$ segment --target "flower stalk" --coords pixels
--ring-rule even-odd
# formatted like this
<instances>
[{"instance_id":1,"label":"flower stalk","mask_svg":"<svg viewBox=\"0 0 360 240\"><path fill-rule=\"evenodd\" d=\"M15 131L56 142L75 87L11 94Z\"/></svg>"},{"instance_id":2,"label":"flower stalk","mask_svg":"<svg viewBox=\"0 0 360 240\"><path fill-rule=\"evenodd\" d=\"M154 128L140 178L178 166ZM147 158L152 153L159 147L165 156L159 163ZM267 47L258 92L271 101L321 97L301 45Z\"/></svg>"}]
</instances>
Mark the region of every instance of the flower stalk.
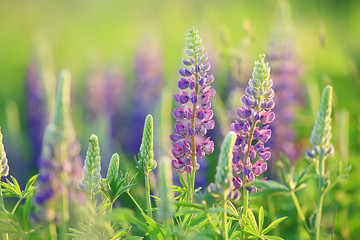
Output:
<instances>
[{"instance_id":1,"label":"flower stalk","mask_svg":"<svg viewBox=\"0 0 360 240\"><path fill-rule=\"evenodd\" d=\"M173 117L177 122L174 128L176 134L171 134L170 138L174 143L175 146L171 149L174 157L172 161L172 165L174 169L178 170L180 174L186 172L190 175L188 191L188 200L192 201L195 185L195 175L200 166L197 160L206 156L204 154L211 154L214 149L214 142L210 141L210 138L206 138L202 144L196 144L196 135L206 136L207 130L214 128L215 124L213 117L213 112L211 109L211 103L210 99L215 96L216 91L209 86L214 80L214 76L206 74L211 67L208 61L208 53L203 53L204 46L196 28L192 28L186 33L185 51L186 59L183 59L184 68L180 68L179 73L181 76L178 82L179 93L175 93L174 98L180 105L175 108L173 112Z\"/></svg>"},{"instance_id":2,"label":"flower stalk","mask_svg":"<svg viewBox=\"0 0 360 240\"><path fill-rule=\"evenodd\" d=\"M145 179L146 200L147 206L147 213L149 217L152 217L152 210L151 201L150 188L149 175L150 171L151 171L156 168L157 164L155 160L154 161L153 142L153 119L152 115L148 114L145 120L145 121L142 140L138 156L138 168L143 172Z\"/></svg>"}]
</instances>

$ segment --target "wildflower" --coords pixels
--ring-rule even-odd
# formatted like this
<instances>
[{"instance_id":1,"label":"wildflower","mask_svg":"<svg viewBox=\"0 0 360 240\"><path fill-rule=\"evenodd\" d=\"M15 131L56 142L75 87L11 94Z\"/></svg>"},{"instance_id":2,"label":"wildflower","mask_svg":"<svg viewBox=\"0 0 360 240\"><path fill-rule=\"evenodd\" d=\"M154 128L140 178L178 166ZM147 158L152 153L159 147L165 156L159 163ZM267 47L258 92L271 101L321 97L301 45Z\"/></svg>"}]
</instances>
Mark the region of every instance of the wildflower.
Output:
<instances>
[{"instance_id":1,"label":"wildflower","mask_svg":"<svg viewBox=\"0 0 360 240\"><path fill-rule=\"evenodd\" d=\"M296 137L296 132L293 127L295 113L296 109L301 107L304 101L304 89L299 80L301 76L302 71L294 45L294 39L292 31L292 24L290 4L286 1L282 1L280 4L274 26L272 30L272 40L270 40L268 57L274 83L273 89L276 93L274 100L277 104L273 110L277 117L276 125L272 123L269 127L272 131L272 138L269 142L269 146L273 149L273 158L276 159L280 158L279 152L283 152L290 160L294 161L298 156L297 145L295 141Z\"/></svg>"},{"instance_id":2,"label":"wildflower","mask_svg":"<svg viewBox=\"0 0 360 240\"><path fill-rule=\"evenodd\" d=\"M210 140L210 137L204 139L203 143L195 144L195 135L205 136L208 130L214 128L215 122L213 119L213 112L211 109L211 103L210 99L216 95L215 89L211 89L210 84L214 82L214 76L207 73L210 69L210 63L206 62L208 58L208 53L203 53L204 47L197 30L191 28L187 33L185 54L187 58L183 59L184 68L179 69L180 78L178 82L179 92L174 94L174 100L180 104L173 110L173 117L177 122L174 128L175 133L170 135L170 139L175 143L172 149L172 153L174 157L172 161L172 167L182 172L186 171L190 173L199 169L199 165L195 158L203 158L207 154L213 153L214 147L214 142Z\"/></svg>"},{"instance_id":3,"label":"wildflower","mask_svg":"<svg viewBox=\"0 0 360 240\"><path fill-rule=\"evenodd\" d=\"M260 61L256 61L253 73L248 85L245 90L245 94L241 99L243 105L237 109L238 120L231 124L231 130L237 134L237 138L233 150L233 169L236 175L242 173L243 181L237 176L233 176L233 184L236 189L241 188L244 183L254 182L255 178L267 170L267 161L271 156L270 148L263 145L271 138L271 131L268 124L275 120L275 115L272 111L275 105L274 98L274 91L272 88L273 83L270 77L270 69L267 63L264 62L265 56L263 53L260 57ZM247 186L247 190L253 193L257 191L256 187Z\"/></svg>"},{"instance_id":4,"label":"wildflower","mask_svg":"<svg viewBox=\"0 0 360 240\"><path fill-rule=\"evenodd\" d=\"M29 132L30 143L32 147L32 152L33 160L34 164L39 157L41 153L42 139L43 136L47 118L46 101L45 90L41 78L40 67L37 61L33 59L31 59L28 66L26 70L25 81L26 91L25 95L27 108L26 107L27 124Z\"/></svg>"},{"instance_id":5,"label":"wildflower","mask_svg":"<svg viewBox=\"0 0 360 240\"><path fill-rule=\"evenodd\" d=\"M96 192L98 188L98 184L101 177L100 172L101 169L100 164L100 150L97 136L93 134L90 138L89 141L89 146L84 164L84 166L82 172L82 178L79 187L84 190L87 191L91 199L93 199L94 195Z\"/></svg>"},{"instance_id":6,"label":"wildflower","mask_svg":"<svg viewBox=\"0 0 360 240\"><path fill-rule=\"evenodd\" d=\"M322 156L323 158L332 156L334 153L334 148L331 143L331 137L332 139L331 131L331 127L332 95L332 91L333 91L331 86L326 86L322 94L319 112L318 111L318 116L315 121L312 131L310 142L312 146L312 149L306 149L306 158L314 160Z\"/></svg>"}]
</instances>

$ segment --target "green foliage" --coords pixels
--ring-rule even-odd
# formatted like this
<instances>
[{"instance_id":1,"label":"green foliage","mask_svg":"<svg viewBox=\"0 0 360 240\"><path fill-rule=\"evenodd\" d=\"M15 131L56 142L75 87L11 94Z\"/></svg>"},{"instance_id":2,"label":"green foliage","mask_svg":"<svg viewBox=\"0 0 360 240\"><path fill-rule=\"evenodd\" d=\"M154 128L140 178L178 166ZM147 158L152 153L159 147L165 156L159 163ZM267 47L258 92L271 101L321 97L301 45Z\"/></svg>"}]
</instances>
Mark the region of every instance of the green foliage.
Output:
<instances>
[{"instance_id":1,"label":"green foliage","mask_svg":"<svg viewBox=\"0 0 360 240\"><path fill-rule=\"evenodd\" d=\"M19 185L16 179L12 176L10 176L12 180L6 179L6 184L5 182L1 182L1 186L5 187L3 192L6 197L16 197L20 199L24 199L27 198L34 192L35 188L34 184L38 176L39 175L34 175L34 176L30 178L26 185L24 190L22 192Z\"/></svg>"},{"instance_id":2,"label":"green foliage","mask_svg":"<svg viewBox=\"0 0 360 240\"><path fill-rule=\"evenodd\" d=\"M139 150L138 157L139 161L138 162L138 168L143 172L146 174L150 171L156 168L157 163L154 159L153 144L153 118L150 114L146 116L143 133L142 142Z\"/></svg>"},{"instance_id":3,"label":"green foliage","mask_svg":"<svg viewBox=\"0 0 360 240\"><path fill-rule=\"evenodd\" d=\"M112 205L115 202L117 198L119 198L122 193L130 191L131 187L135 185L134 183L136 175L130 178L129 173L127 169L125 171L121 171L119 167L120 165L120 160L119 156L116 152L112 157L110 161L107 176L107 178L101 180L100 186L100 190L105 197L105 198L109 200Z\"/></svg>"},{"instance_id":4,"label":"green foliage","mask_svg":"<svg viewBox=\"0 0 360 240\"><path fill-rule=\"evenodd\" d=\"M100 156L100 149L97 136L93 134L90 138L89 141L89 145L85 161L84 162L83 172L83 176L80 183L80 188L86 191L92 200L94 193L96 193L97 192L99 181L101 177L100 172L101 169L100 164L101 157Z\"/></svg>"},{"instance_id":5,"label":"green foliage","mask_svg":"<svg viewBox=\"0 0 360 240\"><path fill-rule=\"evenodd\" d=\"M248 214L246 215L242 215L242 217L243 231L247 234L245 235L249 235L249 239L260 239L265 240L269 239L274 240L282 240L283 238L276 236L265 235L269 232L269 231L273 229L281 222L287 218L288 217L283 217L276 220L271 223L266 227L262 226L264 225L264 210L262 206L259 208L258 221L256 221L256 219L253 213L249 208L248 210Z\"/></svg>"}]
</instances>

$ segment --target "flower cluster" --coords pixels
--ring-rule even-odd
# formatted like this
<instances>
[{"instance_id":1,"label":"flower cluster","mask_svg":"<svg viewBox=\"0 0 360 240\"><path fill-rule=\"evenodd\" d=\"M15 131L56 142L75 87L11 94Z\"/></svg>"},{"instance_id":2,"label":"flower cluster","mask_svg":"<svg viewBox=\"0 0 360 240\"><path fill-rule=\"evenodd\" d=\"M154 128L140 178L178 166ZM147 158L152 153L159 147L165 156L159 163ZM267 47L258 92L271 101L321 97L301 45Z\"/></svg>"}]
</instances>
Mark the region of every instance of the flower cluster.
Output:
<instances>
[{"instance_id":1,"label":"flower cluster","mask_svg":"<svg viewBox=\"0 0 360 240\"><path fill-rule=\"evenodd\" d=\"M300 81L302 73L302 67L296 52L294 35L292 31L292 21L290 5L284 0L279 6L277 16L271 33L272 37L270 41L267 55L272 74L271 75L274 82L273 88L276 93L274 99L277 104L273 111L274 111L277 117L276 125L272 123L269 128L272 130L272 137L268 144L273 150L273 159L280 159L280 152L283 152L292 162L299 156L298 152L299 144L295 143L296 137L296 132L293 127L295 118L296 109L301 108L304 102L304 88Z\"/></svg>"},{"instance_id":2,"label":"flower cluster","mask_svg":"<svg viewBox=\"0 0 360 240\"><path fill-rule=\"evenodd\" d=\"M331 157L334 153L334 149L331 143L331 137L332 139L331 130L331 123L332 101L332 91L333 91L331 86L326 86L322 94L320 106L316 120L312 130L310 141L312 148L311 150L307 149L306 152L306 157L314 161L321 156L324 157Z\"/></svg>"},{"instance_id":3,"label":"flower cluster","mask_svg":"<svg viewBox=\"0 0 360 240\"><path fill-rule=\"evenodd\" d=\"M170 135L170 139L176 144L172 149L172 153L175 159L172 160L172 167L182 172L186 171L190 173L195 169L199 169L199 165L196 161L196 157L202 158L207 154L213 153L214 147L214 142L208 137L200 144L195 144L195 135L198 134L205 136L208 130L214 128L215 124L213 117L213 112L211 109L211 103L210 99L216 95L215 89L211 89L210 84L214 82L214 76L206 74L210 67L210 63L206 62L208 58L208 53L203 53L204 47L197 30L191 28L187 33L185 54L189 57L183 60L184 68L180 68L179 73L181 76L178 82L179 92L174 94L174 100L180 104L173 110L173 117L177 122L174 128L176 133Z\"/></svg>"},{"instance_id":4,"label":"flower cluster","mask_svg":"<svg viewBox=\"0 0 360 240\"><path fill-rule=\"evenodd\" d=\"M233 171L237 174L243 173L243 180L238 176L234 176L233 181L234 186L237 190L242 187L244 181L248 183L254 181L256 177L267 170L267 161L271 156L270 148L263 145L271 138L271 131L268 124L275 120L275 115L272 111L275 105L273 98L275 93L271 87L273 83L270 77L270 69L267 63L264 62L265 56L263 53L260 57L260 61L256 61L252 77L249 81L249 85L245 90L245 94L241 99L243 105L237 109L237 114L240 119L231 124L231 130L238 134L233 151ZM247 186L247 189L253 193L257 191L257 187Z\"/></svg>"},{"instance_id":5,"label":"flower cluster","mask_svg":"<svg viewBox=\"0 0 360 240\"><path fill-rule=\"evenodd\" d=\"M30 143L32 147L32 159L33 163L37 163L35 162L40 158L42 142L42 138L46 124L47 116L46 103L46 99L44 86L41 79L40 67L38 61L31 59L28 66L26 70L25 79L26 112L27 122L27 126L29 130L29 139L31 139Z\"/></svg>"}]
</instances>

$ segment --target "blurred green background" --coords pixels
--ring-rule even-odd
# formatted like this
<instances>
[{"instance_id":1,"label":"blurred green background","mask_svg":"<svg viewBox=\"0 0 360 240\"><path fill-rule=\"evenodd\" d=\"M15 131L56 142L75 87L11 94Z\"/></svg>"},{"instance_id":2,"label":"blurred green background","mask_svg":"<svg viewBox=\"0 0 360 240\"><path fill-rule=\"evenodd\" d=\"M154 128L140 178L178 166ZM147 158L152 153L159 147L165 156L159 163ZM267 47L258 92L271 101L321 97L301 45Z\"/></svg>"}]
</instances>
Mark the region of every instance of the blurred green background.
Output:
<instances>
[{"instance_id":1,"label":"blurred green background","mask_svg":"<svg viewBox=\"0 0 360 240\"><path fill-rule=\"evenodd\" d=\"M9 149L9 162L14 151L21 151L25 161L29 161L30 147L25 115L25 74L30 58L42 51L46 53L45 62L57 73L62 69L68 69L72 73L73 119L79 140L83 143L83 152L86 148L86 141L90 133L99 131L83 125L84 106L86 99L85 87L89 71L96 65L114 65L123 72L127 84L134 85L134 57L139 48L146 42L155 42L161 49L162 61L163 87L168 89L171 94L177 89L178 71L183 56L185 33L192 25L197 28L209 53L216 79L219 96L226 96L225 88L229 66L223 55L224 49L222 39L231 37L230 47L246 52L246 61L252 63L260 53L267 52L279 2L275 0L242 1L230 0L167 1L163 0L151 1L140 0L126 1L67 0L57 1L34 0L34 1L2 0L0 10L0 124L3 130L5 147ZM321 1L289 1L292 9L292 30L295 49L301 62L303 71L302 82L308 91L307 96L306 108L297 114L298 120L296 125L298 134L307 147L314 116L314 111L318 106L321 89L327 84L333 85L335 92L333 134L337 150L343 141L349 141L350 162L354 165L349 181L339 187L340 193L332 198L345 206L350 215L344 215L350 222L345 233L340 233L343 238L349 239L350 233L360 230L359 218L353 213L359 210L359 179L355 174L360 171L358 161L360 150L360 72L360 1L319 0ZM342 108L349 113L348 140L342 138L348 134L339 133L339 118L337 114ZM7 146L6 137L11 138L12 146ZM350 193L355 199L349 199Z\"/></svg>"}]
</instances>

